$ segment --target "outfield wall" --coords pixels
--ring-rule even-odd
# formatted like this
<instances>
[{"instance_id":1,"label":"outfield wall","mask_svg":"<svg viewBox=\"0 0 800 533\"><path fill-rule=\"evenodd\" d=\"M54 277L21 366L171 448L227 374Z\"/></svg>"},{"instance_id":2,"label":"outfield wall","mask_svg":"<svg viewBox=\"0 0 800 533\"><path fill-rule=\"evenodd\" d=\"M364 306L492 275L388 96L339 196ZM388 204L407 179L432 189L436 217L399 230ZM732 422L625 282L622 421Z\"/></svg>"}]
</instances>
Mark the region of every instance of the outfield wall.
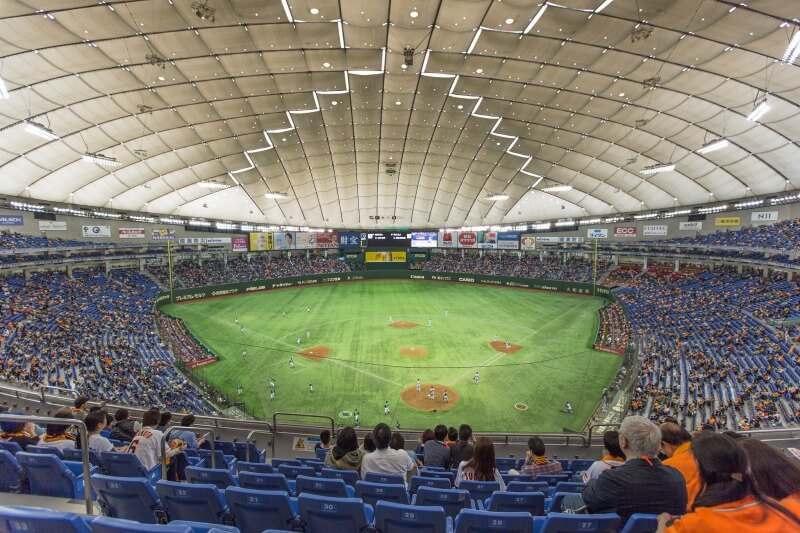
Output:
<instances>
[{"instance_id":1,"label":"outfield wall","mask_svg":"<svg viewBox=\"0 0 800 533\"><path fill-rule=\"evenodd\" d=\"M586 295L597 295L613 300L610 288L584 283L473 274L462 274L408 270L373 270L371 271L345 272L333 274L319 274L210 286L182 289L161 293L156 300L156 308L173 302L178 303L214 297L244 294L251 292L283 288L351 281L390 279L438 281L532 289Z\"/></svg>"}]
</instances>

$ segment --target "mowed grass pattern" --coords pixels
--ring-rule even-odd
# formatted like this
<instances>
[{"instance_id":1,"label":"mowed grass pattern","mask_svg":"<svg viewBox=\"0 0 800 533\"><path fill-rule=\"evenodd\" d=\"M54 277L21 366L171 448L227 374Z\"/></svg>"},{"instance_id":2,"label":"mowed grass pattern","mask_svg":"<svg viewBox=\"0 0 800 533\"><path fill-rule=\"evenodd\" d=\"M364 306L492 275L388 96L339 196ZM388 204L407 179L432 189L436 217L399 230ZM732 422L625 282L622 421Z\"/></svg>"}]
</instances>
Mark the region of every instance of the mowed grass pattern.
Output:
<instances>
[{"instance_id":1,"label":"mowed grass pattern","mask_svg":"<svg viewBox=\"0 0 800 533\"><path fill-rule=\"evenodd\" d=\"M605 302L600 298L487 286L413 281L369 281L291 288L168 306L164 311L183 319L193 333L220 356L220 362L197 370L203 377L235 399L240 384L244 392L239 398L261 418L270 418L275 411L329 415L341 424L352 424L353 420L339 418L340 412L360 409L362 427L369 427L381 421L407 429L422 429L441 422L453 426L468 421L476 431L529 432L560 432L564 428L581 430L621 363L620 357L591 349L597 323L597 311ZM406 405L399 399L402 390L417 381L442 384L457 391L462 400L444 413L421 412ZM330 357L313 362L294 353L320 344L331 348ZM495 352L490 345L494 338L523 346L513 355ZM400 349L408 346L427 347L429 355L418 360L399 355ZM419 323L417 329L388 328L390 315L393 320ZM276 400L269 399L268 377L276 380ZM559 412L568 400L574 407L575 415ZM384 416L383 403L388 400L392 412ZM480 374L480 384L472 383L476 369ZM517 403L527 404L528 410L515 409ZM290 356L297 364L292 370L288 363ZM314 384L314 394L309 393L309 382ZM246 329L242 333L234 318Z\"/></svg>"}]
</instances>

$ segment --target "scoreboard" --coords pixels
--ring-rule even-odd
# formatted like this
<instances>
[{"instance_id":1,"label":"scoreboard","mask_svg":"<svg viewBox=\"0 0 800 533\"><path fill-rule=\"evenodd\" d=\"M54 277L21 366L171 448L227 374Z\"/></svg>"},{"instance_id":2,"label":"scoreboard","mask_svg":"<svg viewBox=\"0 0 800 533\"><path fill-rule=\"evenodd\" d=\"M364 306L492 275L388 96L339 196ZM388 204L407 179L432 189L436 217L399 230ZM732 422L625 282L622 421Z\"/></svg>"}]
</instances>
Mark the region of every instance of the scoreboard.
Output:
<instances>
[{"instance_id":1,"label":"scoreboard","mask_svg":"<svg viewBox=\"0 0 800 533\"><path fill-rule=\"evenodd\" d=\"M367 248L409 248L411 244L411 239L408 232L367 232L366 235Z\"/></svg>"}]
</instances>

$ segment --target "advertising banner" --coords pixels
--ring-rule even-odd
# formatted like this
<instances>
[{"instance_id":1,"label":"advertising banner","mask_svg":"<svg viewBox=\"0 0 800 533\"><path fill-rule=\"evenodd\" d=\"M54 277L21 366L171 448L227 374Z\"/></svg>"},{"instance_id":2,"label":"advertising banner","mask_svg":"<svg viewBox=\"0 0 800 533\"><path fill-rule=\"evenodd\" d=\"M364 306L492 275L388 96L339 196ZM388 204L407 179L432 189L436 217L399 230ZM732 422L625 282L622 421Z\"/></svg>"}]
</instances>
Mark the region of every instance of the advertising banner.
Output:
<instances>
[{"instance_id":1,"label":"advertising banner","mask_svg":"<svg viewBox=\"0 0 800 533\"><path fill-rule=\"evenodd\" d=\"M763 212L751 212L751 222L772 221L778 221L778 211L767 211Z\"/></svg>"},{"instance_id":2,"label":"advertising banner","mask_svg":"<svg viewBox=\"0 0 800 533\"><path fill-rule=\"evenodd\" d=\"M367 251L365 254L365 262L369 263L406 262L407 258L407 253L404 251Z\"/></svg>"},{"instance_id":3,"label":"advertising banner","mask_svg":"<svg viewBox=\"0 0 800 533\"><path fill-rule=\"evenodd\" d=\"M343 231L339 233L339 244L341 248L346 249L354 249L361 248L361 233L357 232L349 231Z\"/></svg>"},{"instance_id":4,"label":"advertising banner","mask_svg":"<svg viewBox=\"0 0 800 533\"><path fill-rule=\"evenodd\" d=\"M497 232L477 232L477 247L483 249L497 249Z\"/></svg>"},{"instance_id":5,"label":"advertising banner","mask_svg":"<svg viewBox=\"0 0 800 533\"><path fill-rule=\"evenodd\" d=\"M715 217L715 226L741 226L741 218L738 216L726 216L722 217Z\"/></svg>"},{"instance_id":6,"label":"advertising banner","mask_svg":"<svg viewBox=\"0 0 800 533\"><path fill-rule=\"evenodd\" d=\"M687 222L679 222L679 231L698 231L702 230L703 226L703 221L691 221Z\"/></svg>"},{"instance_id":7,"label":"advertising banner","mask_svg":"<svg viewBox=\"0 0 800 533\"><path fill-rule=\"evenodd\" d=\"M666 236L668 233L668 225L644 225L643 228L643 235L648 236Z\"/></svg>"},{"instance_id":8,"label":"advertising banner","mask_svg":"<svg viewBox=\"0 0 800 533\"><path fill-rule=\"evenodd\" d=\"M146 235L145 228L118 228L118 238L123 239L144 239Z\"/></svg>"},{"instance_id":9,"label":"advertising banner","mask_svg":"<svg viewBox=\"0 0 800 533\"><path fill-rule=\"evenodd\" d=\"M501 232L497 234L497 247L500 249L511 249L515 250L519 249L520 233L516 232Z\"/></svg>"},{"instance_id":10,"label":"advertising banner","mask_svg":"<svg viewBox=\"0 0 800 533\"><path fill-rule=\"evenodd\" d=\"M595 240L600 239L608 239L608 229L597 228L587 229L587 238Z\"/></svg>"},{"instance_id":11,"label":"advertising banner","mask_svg":"<svg viewBox=\"0 0 800 533\"><path fill-rule=\"evenodd\" d=\"M295 249L315 249L317 246L317 233L311 232L297 232L295 235Z\"/></svg>"},{"instance_id":12,"label":"advertising banner","mask_svg":"<svg viewBox=\"0 0 800 533\"><path fill-rule=\"evenodd\" d=\"M67 231L67 223L60 221L39 221L38 225L40 231Z\"/></svg>"},{"instance_id":13,"label":"advertising banner","mask_svg":"<svg viewBox=\"0 0 800 533\"><path fill-rule=\"evenodd\" d=\"M453 231L453 232L445 231L443 232L439 232L438 239L438 247L443 248L454 248L458 247L458 232Z\"/></svg>"},{"instance_id":14,"label":"advertising banner","mask_svg":"<svg viewBox=\"0 0 800 533\"><path fill-rule=\"evenodd\" d=\"M111 234L111 230L110 226L97 226L84 225L82 228L82 236L85 238L110 238Z\"/></svg>"},{"instance_id":15,"label":"advertising banner","mask_svg":"<svg viewBox=\"0 0 800 533\"><path fill-rule=\"evenodd\" d=\"M24 220L23 216L9 215L0 215L0 226L20 226L24 225Z\"/></svg>"},{"instance_id":16,"label":"advertising banner","mask_svg":"<svg viewBox=\"0 0 800 533\"><path fill-rule=\"evenodd\" d=\"M251 232L249 235L249 239L250 251L268 251L273 250L273 234L264 232Z\"/></svg>"},{"instance_id":17,"label":"advertising banner","mask_svg":"<svg viewBox=\"0 0 800 533\"><path fill-rule=\"evenodd\" d=\"M248 251L248 238L245 236L235 236L231 238L232 251Z\"/></svg>"},{"instance_id":18,"label":"advertising banner","mask_svg":"<svg viewBox=\"0 0 800 533\"><path fill-rule=\"evenodd\" d=\"M188 238L179 238L178 240L179 244L199 244L218 245L222 245L231 243L231 238L225 238L211 237L207 238L203 237L190 237Z\"/></svg>"},{"instance_id":19,"label":"advertising banner","mask_svg":"<svg viewBox=\"0 0 800 533\"><path fill-rule=\"evenodd\" d=\"M477 248L478 241L478 237L476 232L458 232L458 247L463 248Z\"/></svg>"},{"instance_id":20,"label":"advertising banner","mask_svg":"<svg viewBox=\"0 0 800 533\"><path fill-rule=\"evenodd\" d=\"M637 228L634 226L615 226L613 233L614 237L637 237Z\"/></svg>"},{"instance_id":21,"label":"advertising banner","mask_svg":"<svg viewBox=\"0 0 800 533\"><path fill-rule=\"evenodd\" d=\"M152 240L175 240L176 236L176 231L172 229L160 228L156 229L152 229Z\"/></svg>"},{"instance_id":22,"label":"advertising banner","mask_svg":"<svg viewBox=\"0 0 800 533\"><path fill-rule=\"evenodd\" d=\"M435 248L437 245L438 237L437 232L411 232L411 248Z\"/></svg>"},{"instance_id":23,"label":"advertising banner","mask_svg":"<svg viewBox=\"0 0 800 533\"><path fill-rule=\"evenodd\" d=\"M334 249L339 247L339 232L327 232L317 234L316 239L317 248Z\"/></svg>"},{"instance_id":24,"label":"advertising banner","mask_svg":"<svg viewBox=\"0 0 800 533\"><path fill-rule=\"evenodd\" d=\"M277 232L273 234L273 250L287 250L296 248L295 245L295 240L296 238L294 232Z\"/></svg>"},{"instance_id":25,"label":"advertising banner","mask_svg":"<svg viewBox=\"0 0 800 533\"><path fill-rule=\"evenodd\" d=\"M562 242L560 237L548 236L536 236L536 240L538 243L545 244L557 244L561 242Z\"/></svg>"},{"instance_id":26,"label":"advertising banner","mask_svg":"<svg viewBox=\"0 0 800 533\"><path fill-rule=\"evenodd\" d=\"M520 239L520 244L521 250L536 250L536 242L538 238L532 234L523 234Z\"/></svg>"}]
</instances>

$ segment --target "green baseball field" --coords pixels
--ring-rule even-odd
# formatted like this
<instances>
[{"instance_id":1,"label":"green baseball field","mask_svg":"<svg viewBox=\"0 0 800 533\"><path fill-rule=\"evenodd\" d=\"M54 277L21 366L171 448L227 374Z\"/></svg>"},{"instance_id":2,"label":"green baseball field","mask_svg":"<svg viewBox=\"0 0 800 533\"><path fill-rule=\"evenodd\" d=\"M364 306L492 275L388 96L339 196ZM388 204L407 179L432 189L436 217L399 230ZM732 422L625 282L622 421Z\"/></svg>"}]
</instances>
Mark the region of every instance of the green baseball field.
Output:
<instances>
[{"instance_id":1,"label":"green baseball field","mask_svg":"<svg viewBox=\"0 0 800 533\"><path fill-rule=\"evenodd\" d=\"M564 428L581 431L621 363L621 357L591 349L597 325L597 310L605 304L601 298L498 287L400 280L355 282L276 290L167 306L162 310L182 319L195 336L221 357L218 362L197 370L209 382L241 401L260 418L270 418L275 411L321 414L333 417L339 425L354 424L354 410L359 410L361 427L370 427L381 421L407 429L423 429L439 423L456 426L467 421L479 432L561 432ZM573 414L561 412L567 402L575 409ZM269 379L274 379L274 400L270 393Z\"/></svg>"}]
</instances>

